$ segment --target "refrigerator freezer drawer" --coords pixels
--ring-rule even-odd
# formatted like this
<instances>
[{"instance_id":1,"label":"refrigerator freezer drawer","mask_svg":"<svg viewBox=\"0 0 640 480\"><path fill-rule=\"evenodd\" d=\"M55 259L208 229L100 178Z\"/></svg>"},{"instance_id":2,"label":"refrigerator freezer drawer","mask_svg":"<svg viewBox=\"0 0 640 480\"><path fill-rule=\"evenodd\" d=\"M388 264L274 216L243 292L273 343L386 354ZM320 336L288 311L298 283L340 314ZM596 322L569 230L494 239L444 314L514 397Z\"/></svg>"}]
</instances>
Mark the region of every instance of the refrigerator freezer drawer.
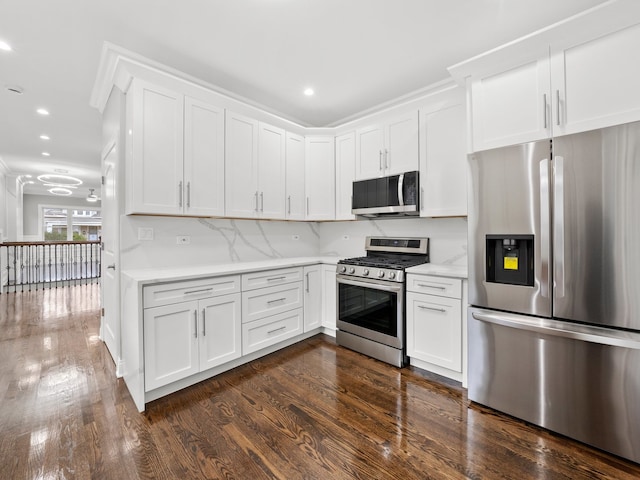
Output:
<instances>
[{"instance_id":1,"label":"refrigerator freezer drawer","mask_svg":"<svg viewBox=\"0 0 640 480\"><path fill-rule=\"evenodd\" d=\"M469 346L469 399L514 416L640 463L640 369L640 333L624 332L539 318L491 311L485 309L469 308L468 324Z\"/></svg>"}]
</instances>

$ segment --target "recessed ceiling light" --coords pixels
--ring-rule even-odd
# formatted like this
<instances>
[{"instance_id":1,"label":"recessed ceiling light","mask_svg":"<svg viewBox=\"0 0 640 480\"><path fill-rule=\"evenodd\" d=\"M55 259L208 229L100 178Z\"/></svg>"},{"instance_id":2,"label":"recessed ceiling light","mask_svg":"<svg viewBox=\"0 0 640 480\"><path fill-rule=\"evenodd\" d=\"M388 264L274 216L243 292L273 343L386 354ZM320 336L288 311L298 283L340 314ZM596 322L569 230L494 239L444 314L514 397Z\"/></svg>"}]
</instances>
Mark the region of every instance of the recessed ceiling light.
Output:
<instances>
[{"instance_id":1,"label":"recessed ceiling light","mask_svg":"<svg viewBox=\"0 0 640 480\"><path fill-rule=\"evenodd\" d=\"M7 43L3 41L0 41L0 50L9 51L13 50L12 49L11 46Z\"/></svg>"},{"instance_id":2,"label":"recessed ceiling light","mask_svg":"<svg viewBox=\"0 0 640 480\"><path fill-rule=\"evenodd\" d=\"M49 115L49 111L43 108L38 108L37 111L38 114L43 115Z\"/></svg>"},{"instance_id":3,"label":"recessed ceiling light","mask_svg":"<svg viewBox=\"0 0 640 480\"><path fill-rule=\"evenodd\" d=\"M50 137L47 135L43 135L45 134L41 135L40 136L39 138L43 140L50 140Z\"/></svg>"},{"instance_id":4,"label":"recessed ceiling light","mask_svg":"<svg viewBox=\"0 0 640 480\"><path fill-rule=\"evenodd\" d=\"M314 91L312 88L306 88L303 93L307 96L311 96L314 95L315 92Z\"/></svg>"},{"instance_id":5,"label":"recessed ceiling light","mask_svg":"<svg viewBox=\"0 0 640 480\"><path fill-rule=\"evenodd\" d=\"M72 194L72 191L66 188L56 187L48 190L51 194L63 196L68 196Z\"/></svg>"},{"instance_id":6,"label":"recessed ceiling light","mask_svg":"<svg viewBox=\"0 0 640 480\"><path fill-rule=\"evenodd\" d=\"M42 152L43 157L44 156L48 156L46 157L50 156L50 153L48 152Z\"/></svg>"}]
</instances>

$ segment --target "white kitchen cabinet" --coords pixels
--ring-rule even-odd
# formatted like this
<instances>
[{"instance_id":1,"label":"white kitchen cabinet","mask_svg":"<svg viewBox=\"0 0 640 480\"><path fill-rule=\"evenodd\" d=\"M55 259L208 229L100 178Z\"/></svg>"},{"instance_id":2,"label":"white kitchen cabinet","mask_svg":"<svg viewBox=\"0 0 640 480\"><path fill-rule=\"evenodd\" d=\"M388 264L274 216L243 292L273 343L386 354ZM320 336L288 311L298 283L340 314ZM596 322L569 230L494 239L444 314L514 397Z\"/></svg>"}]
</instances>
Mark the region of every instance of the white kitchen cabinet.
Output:
<instances>
[{"instance_id":1,"label":"white kitchen cabinet","mask_svg":"<svg viewBox=\"0 0 640 480\"><path fill-rule=\"evenodd\" d=\"M127 95L127 109L130 126L127 137L127 192L126 213L169 214L177 215L182 213L183 191L183 136L184 126L183 109L184 101L181 93L138 79L134 79Z\"/></svg>"},{"instance_id":2,"label":"white kitchen cabinet","mask_svg":"<svg viewBox=\"0 0 640 480\"><path fill-rule=\"evenodd\" d=\"M355 179L359 180L397 174L405 172L418 170L418 154L419 150L418 117L417 112L413 111L404 115L396 117L384 123L361 128L356 131L356 166Z\"/></svg>"},{"instance_id":3,"label":"white kitchen cabinet","mask_svg":"<svg viewBox=\"0 0 640 480\"><path fill-rule=\"evenodd\" d=\"M529 52L530 56L510 65L502 64L502 68L470 76L473 150L477 151L595 129L640 120L640 94L635 81L640 73L635 46L640 42L640 25L635 25L614 32L587 39L581 38L573 43L547 46Z\"/></svg>"},{"instance_id":4,"label":"white kitchen cabinet","mask_svg":"<svg viewBox=\"0 0 640 480\"><path fill-rule=\"evenodd\" d=\"M224 170L224 109L187 96L185 100L184 111L184 154L183 213L190 215L213 216L224 216L225 185Z\"/></svg>"},{"instance_id":5,"label":"white kitchen cabinet","mask_svg":"<svg viewBox=\"0 0 640 480\"><path fill-rule=\"evenodd\" d=\"M278 219L285 219L285 131L281 129L233 112L227 111L226 118L226 145L225 166L226 206L225 211L227 217Z\"/></svg>"},{"instance_id":6,"label":"white kitchen cabinet","mask_svg":"<svg viewBox=\"0 0 640 480\"><path fill-rule=\"evenodd\" d=\"M145 390L150 391L241 357L241 293L234 293L214 296L218 287L224 288L218 291L228 290L228 285L234 285L233 290L238 290L240 285L239 276L215 279L213 284L206 281L179 282L171 284L152 286L145 290L145 305L159 305L144 309L144 352ZM170 302L190 297L201 298L197 300Z\"/></svg>"},{"instance_id":7,"label":"white kitchen cabinet","mask_svg":"<svg viewBox=\"0 0 640 480\"><path fill-rule=\"evenodd\" d=\"M466 143L466 123L464 93L461 88L445 94L448 100L420 110L420 217L467 216L467 166Z\"/></svg>"},{"instance_id":8,"label":"white kitchen cabinet","mask_svg":"<svg viewBox=\"0 0 640 480\"><path fill-rule=\"evenodd\" d=\"M462 279L423 275L407 274L406 310L407 326L407 354L410 358L411 364L419 367L459 381L463 380L463 338Z\"/></svg>"},{"instance_id":9,"label":"white kitchen cabinet","mask_svg":"<svg viewBox=\"0 0 640 480\"><path fill-rule=\"evenodd\" d=\"M310 221L335 220L335 160L334 137L328 136L311 136L305 138L305 181L306 203L305 207L306 213L305 218Z\"/></svg>"},{"instance_id":10,"label":"white kitchen cabinet","mask_svg":"<svg viewBox=\"0 0 640 480\"><path fill-rule=\"evenodd\" d=\"M304 332L306 333L322 326L323 313L322 308L322 270L321 265L304 266Z\"/></svg>"},{"instance_id":11,"label":"white kitchen cabinet","mask_svg":"<svg viewBox=\"0 0 640 480\"><path fill-rule=\"evenodd\" d=\"M271 316L265 317L255 321L243 323L242 330L242 350L244 355L250 354L278 343L284 341L297 335L303 333L303 309L299 308Z\"/></svg>"},{"instance_id":12,"label":"white kitchen cabinet","mask_svg":"<svg viewBox=\"0 0 640 480\"><path fill-rule=\"evenodd\" d=\"M258 216L259 205L258 190L258 136L259 126L256 120L227 110L226 114L225 135L225 213L226 217L254 218Z\"/></svg>"},{"instance_id":13,"label":"white kitchen cabinet","mask_svg":"<svg viewBox=\"0 0 640 480\"><path fill-rule=\"evenodd\" d=\"M336 207L335 220L352 220L356 217L351 213L352 207L352 198L353 190L352 185L355 178L355 132L352 132L336 137L335 141L336 187Z\"/></svg>"},{"instance_id":14,"label":"white kitchen cabinet","mask_svg":"<svg viewBox=\"0 0 640 480\"><path fill-rule=\"evenodd\" d=\"M224 109L143 80L135 79L127 95L128 111L131 126L128 137L131 144L127 150L129 154L127 165L130 173L127 177L127 213L182 215L204 215L211 216L224 214Z\"/></svg>"},{"instance_id":15,"label":"white kitchen cabinet","mask_svg":"<svg viewBox=\"0 0 640 480\"><path fill-rule=\"evenodd\" d=\"M287 132L286 135L286 218L289 220L304 220L306 203L305 192L305 141L303 136Z\"/></svg>"},{"instance_id":16,"label":"white kitchen cabinet","mask_svg":"<svg viewBox=\"0 0 640 480\"><path fill-rule=\"evenodd\" d=\"M297 308L303 307L303 289L301 281L282 285L262 288L243 292L242 301L242 314L243 322L249 322Z\"/></svg>"},{"instance_id":17,"label":"white kitchen cabinet","mask_svg":"<svg viewBox=\"0 0 640 480\"><path fill-rule=\"evenodd\" d=\"M322 265L322 325L327 333L335 336L335 332L337 327L337 294L336 271L336 265Z\"/></svg>"}]
</instances>

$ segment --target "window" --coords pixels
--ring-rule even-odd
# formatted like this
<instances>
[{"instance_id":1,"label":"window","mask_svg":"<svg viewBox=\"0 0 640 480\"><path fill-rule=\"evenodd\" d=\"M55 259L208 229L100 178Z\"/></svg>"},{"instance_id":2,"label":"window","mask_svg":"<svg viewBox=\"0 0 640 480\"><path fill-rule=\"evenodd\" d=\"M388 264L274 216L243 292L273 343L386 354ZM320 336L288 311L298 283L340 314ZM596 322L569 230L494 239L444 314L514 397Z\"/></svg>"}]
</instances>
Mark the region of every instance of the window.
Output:
<instances>
[{"instance_id":1,"label":"window","mask_svg":"<svg viewBox=\"0 0 640 480\"><path fill-rule=\"evenodd\" d=\"M100 240L102 220L100 210L77 210L69 208L51 207L42 207L43 229L44 241L95 241Z\"/></svg>"}]
</instances>

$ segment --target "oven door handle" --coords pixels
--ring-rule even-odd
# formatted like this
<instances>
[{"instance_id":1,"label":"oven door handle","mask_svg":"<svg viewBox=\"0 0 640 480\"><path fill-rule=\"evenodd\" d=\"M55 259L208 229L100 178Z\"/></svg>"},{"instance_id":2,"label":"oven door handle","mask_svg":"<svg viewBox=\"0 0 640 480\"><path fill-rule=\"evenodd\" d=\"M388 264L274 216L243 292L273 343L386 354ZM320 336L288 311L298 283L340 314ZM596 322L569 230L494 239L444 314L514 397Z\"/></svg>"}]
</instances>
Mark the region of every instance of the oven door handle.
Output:
<instances>
[{"instance_id":1,"label":"oven door handle","mask_svg":"<svg viewBox=\"0 0 640 480\"><path fill-rule=\"evenodd\" d=\"M393 285L388 285L372 281L361 281L338 277L337 279L337 283L342 284L346 284L361 287L370 288L383 291L395 293L402 292L403 288L403 284Z\"/></svg>"}]
</instances>

